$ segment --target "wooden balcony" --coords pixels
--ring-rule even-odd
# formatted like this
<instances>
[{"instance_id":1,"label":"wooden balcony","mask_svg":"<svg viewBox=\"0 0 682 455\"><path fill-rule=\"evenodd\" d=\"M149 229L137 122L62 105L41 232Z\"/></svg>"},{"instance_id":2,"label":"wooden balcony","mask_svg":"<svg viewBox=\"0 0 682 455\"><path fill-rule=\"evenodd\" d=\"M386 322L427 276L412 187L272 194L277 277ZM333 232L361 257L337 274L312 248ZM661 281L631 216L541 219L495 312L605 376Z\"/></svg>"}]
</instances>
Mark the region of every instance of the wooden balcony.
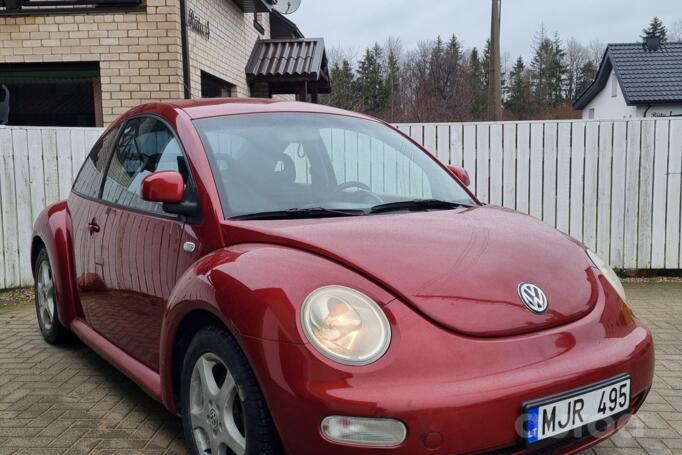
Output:
<instances>
[{"instance_id":1,"label":"wooden balcony","mask_svg":"<svg viewBox=\"0 0 682 455\"><path fill-rule=\"evenodd\" d=\"M140 10L145 8L145 0L0 0L0 15L42 15L61 14L86 13L98 13L103 12Z\"/></svg>"}]
</instances>

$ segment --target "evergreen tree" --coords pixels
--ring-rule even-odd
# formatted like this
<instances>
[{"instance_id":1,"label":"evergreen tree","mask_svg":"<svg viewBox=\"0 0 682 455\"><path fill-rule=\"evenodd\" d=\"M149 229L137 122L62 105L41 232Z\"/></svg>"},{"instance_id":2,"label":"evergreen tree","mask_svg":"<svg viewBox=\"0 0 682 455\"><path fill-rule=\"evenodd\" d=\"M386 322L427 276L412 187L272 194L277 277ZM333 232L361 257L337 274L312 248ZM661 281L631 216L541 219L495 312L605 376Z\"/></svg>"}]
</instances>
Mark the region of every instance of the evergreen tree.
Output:
<instances>
[{"instance_id":1,"label":"evergreen tree","mask_svg":"<svg viewBox=\"0 0 682 455\"><path fill-rule=\"evenodd\" d=\"M538 108L541 111L549 107L553 107L564 101L565 85L564 87L567 71L567 67L565 61L565 52L562 47L561 42L557 34L553 40L546 36L543 25L535 39L534 54L531 64L531 86L533 95Z\"/></svg>"},{"instance_id":2,"label":"evergreen tree","mask_svg":"<svg viewBox=\"0 0 682 455\"><path fill-rule=\"evenodd\" d=\"M449 76L447 107L449 115L455 115L455 111L459 110L457 103L463 103L462 93L465 85L463 68L464 70L463 56L460 43L454 33L447 44L445 62Z\"/></svg>"},{"instance_id":3,"label":"evergreen tree","mask_svg":"<svg viewBox=\"0 0 682 455\"><path fill-rule=\"evenodd\" d=\"M594 63L590 59L584 63L580 69L578 77L576 84L576 96L580 96L590 85L594 80L596 76L598 70Z\"/></svg>"},{"instance_id":4,"label":"evergreen tree","mask_svg":"<svg viewBox=\"0 0 682 455\"><path fill-rule=\"evenodd\" d=\"M651 36L659 38L662 43L667 42L667 29L663 23L658 17L654 17L651 21L648 27L642 30L643 35L640 36L643 40Z\"/></svg>"},{"instance_id":5,"label":"evergreen tree","mask_svg":"<svg viewBox=\"0 0 682 455\"><path fill-rule=\"evenodd\" d=\"M549 93L549 100L552 105L558 104L564 101L565 97L565 83L568 69L565 60L565 52L562 47L561 41L557 33L552 43L547 70L547 78Z\"/></svg>"},{"instance_id":6,"label":"evergreen tree","mask_svg":"<svg viewBox=\"0 0 682 455\"><path fill-rule=\"evenodd\" d=\"M367 49L363 58L358 65L356 84L358 94L365 112L372 115L380 115L384 113L386 109L388 97L388 92L384 78L383 57L383 49L377 44L372 48Z\"/></svg>"},{"instance_id":7,"label":"evergreen tree","mask_svg":"<svg viewBox=\"0 0 682 455\"><path fill-rule=\"evenodd\" d=\"M522 57L518 57L515 64L510 73L508 86L505 88L507 98L504 104L505 109L517 118L525 118L530 112L531 102L529 77Z\"/></svg>"},{"instance_id":8,"label":"evergreen tree","mask_svg":"<svg viewBox=\"0 0 682 455\"><path fill-rule=\"evenodd\" d=\"M534 54L530 65L531 71L531 85L534 98L537 104L547 104L549 100L549 95L548 68L550 65L552 42L542 34L537 40L534 50Z\"/></svg>"},{"instance_id":9,"label":"evergreen tree","mask_svg":"<svg viewBox=\"0 0 682 455\"><path fill-rule=\"evenodd\" d=\"M487 94L483 85L484 79L484 74L481 61L479 58L479 52L475 46L471 51L468 64L469 70L468 84L472 97L472 105L471 114L474 119L481 119L485 115L487 108Z\"/></svg>"},{"instance_id":10,"label":"evergreen tree","mask_svg":"<svg viewBox=\"0 0 682 455\"><path fill-rule=\"evenodd\" d=\"M461 66L462 54L461 45L457 37L453 34L449 41L447 46L446 57L446 63L449 67L449 71L454 75L458 75L461 70Z\"/></svg>"},{"instance_id":11,"label":"evergreen tree","mask_svg":"<svg viewBox=\"0 0 682 455\"><path fill-rule=\"evenodd\" d=\"M355 75L351 66L347 59L343 59L341 63L336 62L333 66L330 72L330 79L332 90L330 95L327 100L328 104L339 108L351 110L355 108L357 103L354 88Z\"/></svg>"},{"instance_id":12,"label":"evergreen tree","mask_svg":"<svg viewBox=\"0 0 682 455\"><path fill-rule=\"evenodd\" d=\"M400 82L400 68L399 59L393 48L389 49L386 61L386 78L385 83L388 96L388 108L390 115L389 121L394 121L396 117L396 113L400 110L401 89Z\"/></svg>"},{"instance_id":13,"label":"evergreen tree","mask_svg":"<svg viewBox=\"0 0 682 455\"><path fill-rule=\"evenodd\" d=\"M446 51L444 43L441 37L438 36L432 48L430 57L429 68L429 80L431 87L441 99L446 99L448 95L449 84L446 63Z\"/></svg>"},{"instance_id":14,"label":"evergreen tree","mask_svg":"<svg viewBox=\"0 0 682 455\"><path fill-rule=\"evenodd\" d=\"M490 59L490 55L491 51L490 50L491 44L489 38L485 44L483 55L481 59L482 78L481 85L487 94L489 83Z\"/></svg>"}]
</instances>

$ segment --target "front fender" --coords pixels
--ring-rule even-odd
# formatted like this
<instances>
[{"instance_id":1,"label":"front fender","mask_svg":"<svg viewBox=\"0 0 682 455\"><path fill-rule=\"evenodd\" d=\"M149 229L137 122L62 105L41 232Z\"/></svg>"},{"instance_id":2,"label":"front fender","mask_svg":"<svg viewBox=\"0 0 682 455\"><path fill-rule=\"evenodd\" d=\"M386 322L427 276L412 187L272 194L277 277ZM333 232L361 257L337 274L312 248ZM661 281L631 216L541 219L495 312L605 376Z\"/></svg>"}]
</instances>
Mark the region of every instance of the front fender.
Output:
<instances>
[{"instance_id":1,"label":"front fender","mask_svg":"<svg viewBox=\"0 0 682 455\"><path fill-rule=\"evenodd\" d=\"M69 327L73 319L77 317L77 308L78 296L75 284L75 267L73 250L72 221L66 200L50 205L40 213L34 224L31 249L32 269L35 265L34 262L42 243L46 248L52 269L53 277L57 299L59 321L65 327Z\"/></svg>"},{"instance_id":2,"label":"front fender","mask_svg":"<svg viewBox=\"0 0 682 455\"><path fill-rule=\"evenodd\" d=\"M227 327L237 339L250 362L259 357L248 351L251 344L241 342L245 338L300 344L307 343L298 323L302 303L311 292L320 287L328 285L342 285L360 290L382 306L395 298L375 283L342 265L320 256L289 247L266 244L242 244L218 250L202 258L186 271L178 281L169 300L162 329L160 352L160 371L165 404L172 409L173 348L178 329L187 315L198 310L211 313ZM256 371L263 369L251 364Z\"/></svg>"}]
</instances>

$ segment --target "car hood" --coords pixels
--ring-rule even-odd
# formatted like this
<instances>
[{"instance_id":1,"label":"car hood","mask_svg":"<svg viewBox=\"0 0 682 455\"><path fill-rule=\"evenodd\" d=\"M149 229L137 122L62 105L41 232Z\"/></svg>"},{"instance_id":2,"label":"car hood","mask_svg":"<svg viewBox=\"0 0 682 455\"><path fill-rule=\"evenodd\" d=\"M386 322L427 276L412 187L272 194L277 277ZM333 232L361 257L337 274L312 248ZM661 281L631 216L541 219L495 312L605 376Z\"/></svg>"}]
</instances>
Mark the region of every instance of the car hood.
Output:
<instances>
[{"instance_id":1,"label":"car hood","mask_svg":"<svg viewBox=\"0 0 682 455\"><path fill-rule=\"evenodd\" d=\"M596 273L583 248L564 234L531 217L504 208L486 206L465 209L308 220L228 222L226 236L234 243L267 241L305 249L343 263L378 282L412 305L419 311L445 328L467 335L483 337L518 335L569 323L589 313L596 303L598 295ZM527 309L519 296L518 288L521 283L532 283L545 291L549 304L546 313L538 314Z\"/></svg>"}]
</instances>

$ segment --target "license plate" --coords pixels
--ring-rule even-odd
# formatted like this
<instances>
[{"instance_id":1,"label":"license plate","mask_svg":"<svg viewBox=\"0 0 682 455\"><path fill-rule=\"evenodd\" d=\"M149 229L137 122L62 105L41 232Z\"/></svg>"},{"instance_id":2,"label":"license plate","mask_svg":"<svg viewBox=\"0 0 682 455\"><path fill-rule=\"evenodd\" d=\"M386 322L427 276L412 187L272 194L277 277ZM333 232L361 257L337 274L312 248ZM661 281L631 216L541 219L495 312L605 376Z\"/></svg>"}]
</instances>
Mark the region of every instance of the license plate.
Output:
<instances>
[{"instance_id":1,"label":"license plate","mask_svg":"<svg viewBox=\"0 0 682 455\"><path fill-rule=\"evenodd\" d=\"M626 374L597 384L524 404L527 424L527 443L531 444L562 435L570 431L618 415L630 409L630 378Z\"/></svg>"}]
</instances>

